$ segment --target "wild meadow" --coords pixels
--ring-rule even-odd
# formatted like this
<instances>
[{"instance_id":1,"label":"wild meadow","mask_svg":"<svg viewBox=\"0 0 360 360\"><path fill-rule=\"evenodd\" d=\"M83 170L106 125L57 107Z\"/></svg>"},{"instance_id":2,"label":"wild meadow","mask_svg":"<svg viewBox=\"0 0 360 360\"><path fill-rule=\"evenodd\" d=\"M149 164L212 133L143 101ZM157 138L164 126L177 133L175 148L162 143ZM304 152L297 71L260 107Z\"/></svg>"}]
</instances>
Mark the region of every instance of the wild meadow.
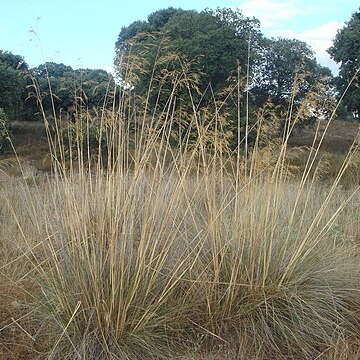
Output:
<instances>
[{"instance_id":1,"label":"wild meadow","mask_svg":"<svg viewBox=\"0 0 360 360\"><path fill-rule=\"evenodd\" d=\"M43 114L47 134L51 172L39 172L19 157L0 161L0 359L7 359L271 359L358 359L360 355L360 275L359 246L360 240L359 137L354 134L353 141L339 157L331 157L322 150L337 109L313 126L312 139L308 146L289 147L302 114L291 111L291 98L285 122L277 121L272 109L260 112L252 123L246 115L238 114L237 142L228 144L226 114L220 111L222 102L210 101L207 108L198 109L186 81L179 85L188 92L187 113L176 107L176 90L166 89L168 98L159 112L149 108L147 98L136 102L131 89L112 94L112 107L106 106L96 112L79 107L76 123L64 125L55 113L52 122ZM274 124L281 127L281 136L274 137Z\"/></svg>"}]
</instances>

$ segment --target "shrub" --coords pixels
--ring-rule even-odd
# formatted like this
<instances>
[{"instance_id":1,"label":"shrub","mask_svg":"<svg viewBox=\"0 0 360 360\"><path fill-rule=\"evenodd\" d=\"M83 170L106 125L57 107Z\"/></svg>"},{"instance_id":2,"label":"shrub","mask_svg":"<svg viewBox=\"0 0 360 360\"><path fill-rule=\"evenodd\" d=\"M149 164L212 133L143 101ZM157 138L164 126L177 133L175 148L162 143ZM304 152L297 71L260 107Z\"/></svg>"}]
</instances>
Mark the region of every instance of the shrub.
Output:
<instances>
[{"instance_id":1,"label":"shrub","mask_svg":"<svg viewBox=\"0 0 360 360\"><path fill-rule=\"evenodd\" d=\"M89 114L87 114L78 118L75 124L70 124L60 130L60 134L62 141L64 154L67 159L78 160L80 159L85 161L98 158L99 156L106 157L108 147L107 140L106 128L100 124L99 120L90 118Z\"/></svg>"},{"instance_id":2,"label":"shrub","mask_svg":"<svg viewBox=\"0 0 360 360\"><path fill-rule=\"evenodd\" d=\"M0 108L0 152L4 152L7 151L10 146L10 139L9 122L6 114L4 110Z\"/></svg>"}]
</instances>

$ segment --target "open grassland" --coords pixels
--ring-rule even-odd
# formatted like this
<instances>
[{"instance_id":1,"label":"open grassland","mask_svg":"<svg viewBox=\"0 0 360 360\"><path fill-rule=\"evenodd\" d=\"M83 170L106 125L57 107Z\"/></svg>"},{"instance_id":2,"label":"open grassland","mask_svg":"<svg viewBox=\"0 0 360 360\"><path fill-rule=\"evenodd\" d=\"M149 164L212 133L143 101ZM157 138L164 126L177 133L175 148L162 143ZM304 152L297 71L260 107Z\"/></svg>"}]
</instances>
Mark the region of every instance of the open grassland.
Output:
<instances>
[{"instance_id":1,"label":"open grassland","mask_svg":"<svg viewBox=\"0 0 360 360\"><path fill-rule=\"evenodd\" d=\"M358 359L360 355L360 264L358 260L360 237L359 143L354 141L342 153L336 169L322 151L322 129L314 133L320 140L309 143L307 148L297 149L288 148L292 126L290 117L282 141L261 145L262 127L258 127L257 138L251 148L230 149L225 146L220 118L215 114L206 127L194 113L188 131L175 146L173 134L174 123L177 119L170 104L158 121L138 121L139 127L130 127L129 111L123 111L120 103L118 111L101 116L98 136L105 141L92 142L92 120L84 116L72 127L50 131L46 121L52 170L51 174L38 173L30 164L2 160L0 175L0 359L183 359Z\"/></svg>"},{"instance_id":2,"label":"open grassland","mask_svg":"<svg viewBox=\"0 0 360 360\"><path fill-rule=\"evenodd\" d=\"M24 163L28 170L32 168L31 172L42 171L49 172L52 166L51 155L49 149L45 126L42 122L17 121L12 123L11 130L15 149L20 160ZM322 160L322 165L321 169L323 179L335 178L345 158L359 131L359 123L337 120L331 122L322 141L318 158ZM320 122L318 132L316 125L308 126L290 135L288 143L287 157L288 165L296 167L292 169L299 174L303 173L310 150L318 145L327 123L324 121ZM360 182L359 175L360 160L358 159L350 164L350 167L341 181L346 184L348 182L353 185ZM20 175L19 167L11 149L0 156L2 163L2 168L8 164L7 169L14 175Z\"/></svg>"},{"instance_id":3,"label":"open grassland","mask_svg":"<svg viewBox=\"0 0 360 360\"><path fill-rule=\"evenodd\" d=\"M359 122L340 121L338 120L332 122L329 126L321 146L321 150L330 153L346 154L357 135L359 130ZM315 125L303 129L292 136L289 140L289 146L295 147L310 146L314 146ZM319 123L319 133L315 145L317 144L327 125L326 120Z\"/></svg>"}]
</instances>

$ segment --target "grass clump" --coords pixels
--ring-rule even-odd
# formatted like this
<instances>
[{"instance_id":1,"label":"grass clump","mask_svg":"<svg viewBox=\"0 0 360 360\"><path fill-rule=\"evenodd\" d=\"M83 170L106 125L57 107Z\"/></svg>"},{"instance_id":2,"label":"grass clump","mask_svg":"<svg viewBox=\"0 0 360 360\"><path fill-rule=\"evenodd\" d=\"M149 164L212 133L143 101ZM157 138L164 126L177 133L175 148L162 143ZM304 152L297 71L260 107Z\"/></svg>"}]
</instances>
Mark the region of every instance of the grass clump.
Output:
<instances>
[{"instance_id":1,"label":"grass clump","mask_svg":"<svg viewBox=\"0 0 360 360\"><path fill-rule=\"evenodd\" d=\"M49 329L36 356L57 359L203 359L334 358L339 354L345 358L357 355L359 323L360 288L359 265L357 259L359 229L355 211L359 203L359 186L339 187L341 179L358 154L358 145L355 141L330 185L320 182L321 162L317 162L321 141L310 149L301 174L296 174L288 157L288 142L294 124L290 115L281 140L266 137L266 124L259 117L254 142L241 148L245 141L238 141L236 149L228 144L223 132L224 114L219 113L217 104L211 104L206 115L190 103L192 111L182 114L176 107L176 96L171 96L160 114L149 110L146 102L129 110L133 95L130 89L119 93L112 112L105 110L97 120L96 142L94 143L90 116L82 117L71 129L71 145L67 146L55 120L55 133L48 131L53 171L50 176L32 184L20 182L13 184L19 203L10 187L3 191L4 201L0 211L9 227L12 240L7 240L5 229L0 232L1 245L8 255L1 257L1 274L21 287L25 278L31 285L27 291L35 309L28 313L40 330L29 333L36 345L37 338L44 338L44 327ZM15 263L22 268L21 276L10 272ZM6 330L16 324L8 320Z\"/></svg>"}]
</instances>

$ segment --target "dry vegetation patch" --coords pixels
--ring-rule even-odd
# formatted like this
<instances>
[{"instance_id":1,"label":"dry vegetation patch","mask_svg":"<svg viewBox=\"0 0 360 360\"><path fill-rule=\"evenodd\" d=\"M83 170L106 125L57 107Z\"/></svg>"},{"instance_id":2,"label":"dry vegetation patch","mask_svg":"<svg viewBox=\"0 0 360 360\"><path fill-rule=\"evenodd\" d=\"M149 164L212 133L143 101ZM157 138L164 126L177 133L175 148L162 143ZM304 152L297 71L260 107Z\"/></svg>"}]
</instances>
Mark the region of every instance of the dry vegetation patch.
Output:
<instances>
[{"instance_id":1,"label":"dry vegetation patch","mask_svg":"<svg viewBox=\"0 0 360 360\"><path fill-rule=\"evenodd\" d=\"M293 125L290 118L282 141L261 142L263 133L259 121L256 138L251 146L233 148L227 146L222 127L224 119L215 114L204 119L194 110L186 133L177 138L172 126L178 120L169 108L158 121L130 123L125 92L116 113L105 112L98 125L85 116L64 132L57 128L47 134L52 162L50 174L37 173L32 166L17 160L14 166L8 161L1 167L0 214L3 225L0 229L0 274L3 280L0 307L0 334L4 356L61 359L228 359L334 359L340 354L343 359L357 358L360 324L359 206L360 202L359 184L346 171L356 164L359 148L357 143L353 144L336 171L313 141L303 155L298 173L288 146ZM147 118L146 111L135 116Z\"/></svg>"},{"instance_id":2,"label":"dry vegetation patch","mask_svg":"<svg viewBox=\"0 0 360 360\"><path fill-rule=\"evenodd\" d=\"M143 359L175 358L181 353L198 358L203 353L211 359L226 353L228 359L246 356L253 358L285 357L306 358L331 352L336 343L355 336L358 330L359 268L356 259L359 230L358 214L359 194L353 189L330 188L316 181L301 185L299 181L264 177L235 179L228 170L232 166L217 166L212 159L196 173L188 155L162 167L155 164L148 168L149 156L139 158L138 168L115 167L93 172L63 173L45 182L35 183L8 178L9 186L3 188L2 216L7 226L1 232L1 244L4 250L1 272L7 279L2 298L2 342L6 356L45 356L38 348L47 345L47 356L54 358L130 358ZM50 337L44 337L43 329L54 329ZM20 285L27 282L35 284L29 289ZM191 348L198 349L195 355L188 355ZM31 311L38 300L36 315Z\"/></svg>"},{"instance_id":3,"label":"dry vegetation patch","mask_svg":"<svg viewBox=\"0 0 360 360\"><path fill-rule=\"evenodd\" d=\"M322 150L329 153L342 154L346 154L348 150L349 150L359 131L359 123L355 122L347 122L338 120L332 122L328 128L321 147ZM289 145L293 147L312 146L317 145L320 138L324 131L326 124L325 120L319 127L320 132L316 135L316 125L314 125L307 127L292 135L289 140ZM314 145L314 137L318 139Z\"/></svg>"}]
</instances>

